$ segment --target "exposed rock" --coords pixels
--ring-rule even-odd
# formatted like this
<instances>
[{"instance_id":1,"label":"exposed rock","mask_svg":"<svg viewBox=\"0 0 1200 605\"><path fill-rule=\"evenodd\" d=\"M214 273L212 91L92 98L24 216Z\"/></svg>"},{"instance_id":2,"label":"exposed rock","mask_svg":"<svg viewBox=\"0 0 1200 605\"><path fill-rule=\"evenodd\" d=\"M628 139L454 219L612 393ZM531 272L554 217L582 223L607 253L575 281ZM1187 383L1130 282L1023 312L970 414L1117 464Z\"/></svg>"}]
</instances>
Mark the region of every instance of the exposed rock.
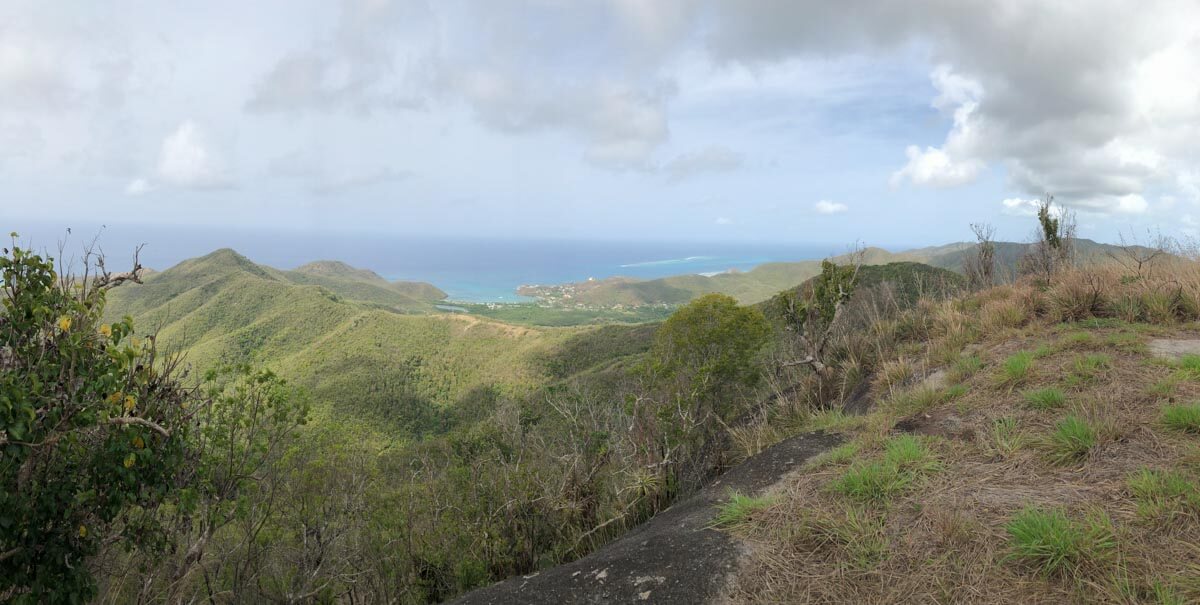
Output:
<instances>
[{"instance_id":1,"label":"exposed rock","mask_svg":"<svg viewBox=\"0 0 1200 605\"><path fill-rule=\"evenodd\" d=\"M699 605L712 602L719 597L743 549L729 534L710 527L718 504L726 500L730 489L753 495L772 485L790 471L800 468L811 458L839 444L841 437L815 432L792 437L737 465L696 495L669 508L615 541L576 561L545 570L538 574L514 578L468 593L454 602L459 604L536 605L632 603L645 601L653 603Z\"/></svg>"},{"instance_id":2,"label":"exposed rock","mask_svg":"<svg viewBox=\"0 0 1200 605\"><path fill-rule=\"evenodd\" d=\"M1186 355L1200 355L1200 339L1154 339L1148 342L1148 350L1153 354L1161 358L1176 360L1181 358Z\"/></svg>"}]
</instances>

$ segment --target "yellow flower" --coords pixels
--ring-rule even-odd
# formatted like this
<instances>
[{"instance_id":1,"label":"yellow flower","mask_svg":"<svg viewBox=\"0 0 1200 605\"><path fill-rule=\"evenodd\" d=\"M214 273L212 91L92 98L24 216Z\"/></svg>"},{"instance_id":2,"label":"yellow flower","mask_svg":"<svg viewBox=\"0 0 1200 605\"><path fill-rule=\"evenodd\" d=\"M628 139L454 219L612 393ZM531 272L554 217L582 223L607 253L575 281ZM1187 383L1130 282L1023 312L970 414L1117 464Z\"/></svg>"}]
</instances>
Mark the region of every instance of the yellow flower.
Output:
<instances>
[{"instance_id":1,"label":"yellow flower","mask_svg":"<svg viewBox=\"0 0 1200 605\"><path fill-rule=\"evenodd\" d=\"M124 399L124 409L126 413L131 412L135 408L136 404L136 399L131 395L127 395Z\"/></svg>"},{"instance_id":2,"label":"yellow flower","mask_svg":"<svg viewBox=\"0 0 1200 605\"><path fill-rule=\"evenodd\" d=\"M81 524L78 529L78 534L80 538L84 538L88 535L88 531L85 525Z\"/></svg>"},{"instance_id":3,"label":"yellow flower","mask_svg":"<svg viewBox=\"0 0 1200 605\"><path fill-rule=\"evenodd\" d=\"M67 316L63 316L58 319L57 325L61 331L67 331L71 328L72 319Z\"/></svg>"},{"instance_id":4,"label":"yellow flower","mask_svg":"<svg viewBox=\"0 0 1200 605\"><path fill-rule=\"evenodd\" d=\"M136 458L135 454L131 453L126 456L123 463L125 468L131 468L135 464Z\"/></svg>"},{"instance_id":5,"label":"yellow flower","mask_svg":"<svg viewBox=\"0 0 1200 605\"><path fill-rule=\"evenodd\" d=\"M144 441L141 436L136 436L132 442L135 447L139 449L144 449L145 445Z\"/></svg>"},{"instance_id":6,"label":"yellow flower","mask_svg":"<svg viewBox=\"0 0 1200 605\"><path fill-rule=\"evenodd\" d=\"M111 338L112 332L111 326L108 324L102 324L99 329L99 333L103 336L107 338Z\"/></svg>"}]
</instances>

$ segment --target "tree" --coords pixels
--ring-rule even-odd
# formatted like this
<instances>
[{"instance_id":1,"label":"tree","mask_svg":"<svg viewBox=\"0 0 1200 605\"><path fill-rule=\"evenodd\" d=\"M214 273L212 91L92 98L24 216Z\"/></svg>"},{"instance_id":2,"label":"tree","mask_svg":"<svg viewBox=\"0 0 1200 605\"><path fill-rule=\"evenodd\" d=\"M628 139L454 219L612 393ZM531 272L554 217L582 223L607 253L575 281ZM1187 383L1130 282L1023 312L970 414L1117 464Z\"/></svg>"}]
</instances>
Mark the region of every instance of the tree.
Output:
<instances>
[{"instance_id":1,"label":"tree","mask_svg":"<svg viewBox=\"0 0 1200 605\"><path fill-rule=\"evenodd\" d=\"M161 530L148 513L174 493L187 460L189 431L197 395L180 384L173 359L160 360L153 339L136 339L130 318L111 324L101 324L106 290L139 279L140 268L135 259L133 271L115 276L104 270L102 259L88 252L81 276L58 275L53 260L17 246L15 233L12 246L0 256L0 288L3 306L0 316L0 600L19 602L80 602L93 597L97 586L86 560L105 544L123 543L152 549L160 545Z\"/></svg>"},{"instance_id":2,"label":"tree","mask_svg":"<svg viewBox=\"0 0 1200 605\"><path fill-rule=\"evenodd\" d=\"M969 254L964 257L963 270L968 279L969 286L974 290L989 288L995 285L995 245L994 238L996 230L994 226L987 224L970 224L971 229L977 239L977 243L974 254Z\"/></svg>"},{"instance_id":3,"label":"tree","mask_svg":"<svg viewBox=\"0 0 1200 605\"><path fill-rule=\"evenodd\" d=\"M765 343L769 332L769 325L760 310L748 307L740 307L732 297L720 294L709 294L699 298L675 312L656 333L651 352L654 369L658 375L672 382L696 404L722 399L733 388L753 386L761 375L753 362L755 355ZM723 417L729 412L718 404L715 410Z\"/></svg>"},{"instance_id":4,"label":"tree","mask_svg":"<svg viewBox=\"0 0 1200 605\"><path fill-rule=\"evenodd\" d=\"M802 287L779 298L783 314L803 351L803 357L782 363L782 367L807 366L812 368L820 380L824 381L831 377L833 371L828 362L829 347L833 336L843 322L845 305L853 294L859 269L862 263L862 253L855 253L850 265L839 265L829 260L822 261L822 273L816 277L809 287Z\"/></svg>"},{"instance_id":5,"label":"tree","mask_svg":"<svg viewBox=\"0 0 1200 605\"><path fill-rule=\"evenodd\" d=\"M1021 274L1037 276L1043 284L1048 284L1056 273L1074 264L1076 230L1075 215L1054 204L1054 196L1047 194L1040 203L1037 212L1038 228L1027 253L1020 261Z\"/></svg>"}]
</instances>

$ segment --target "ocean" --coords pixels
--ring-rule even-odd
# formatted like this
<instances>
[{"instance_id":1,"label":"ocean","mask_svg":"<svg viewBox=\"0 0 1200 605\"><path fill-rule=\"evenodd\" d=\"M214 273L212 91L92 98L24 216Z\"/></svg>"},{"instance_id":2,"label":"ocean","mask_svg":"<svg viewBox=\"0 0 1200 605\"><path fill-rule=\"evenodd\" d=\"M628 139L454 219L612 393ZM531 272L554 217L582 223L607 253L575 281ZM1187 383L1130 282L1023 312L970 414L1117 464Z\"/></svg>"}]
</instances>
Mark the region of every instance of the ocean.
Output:
<instances>
[{"instance_id":1,"label":"ocean","mask_svg":"<svg viewBox=\"0 0 1200 605\"><path fill-rule=\"evenodd\" d=\"M110 268L119 268L137 244L143 243L142 264L162 271L187 258L201 256L219 248L232 248L256 262L282 269L291 269L313 260L338 260L373 271L389 279L430 282L447 292L452 302L518 302L526 299L515 294L516 287L526 284L552 284L615 276L647 279L682 274L710 274L731 270L747 270L764 263L813 259L846 252L846 245L795 243L682 243L444 238L366 234L264 232L248 230L150 226L92 227L73 227L66 250L77 254L83 243L99 233L98 242L108 256ZM66 231L39 225L24 225L20 241L35 248L55 250Z\"/></svg>"}]
</instances>

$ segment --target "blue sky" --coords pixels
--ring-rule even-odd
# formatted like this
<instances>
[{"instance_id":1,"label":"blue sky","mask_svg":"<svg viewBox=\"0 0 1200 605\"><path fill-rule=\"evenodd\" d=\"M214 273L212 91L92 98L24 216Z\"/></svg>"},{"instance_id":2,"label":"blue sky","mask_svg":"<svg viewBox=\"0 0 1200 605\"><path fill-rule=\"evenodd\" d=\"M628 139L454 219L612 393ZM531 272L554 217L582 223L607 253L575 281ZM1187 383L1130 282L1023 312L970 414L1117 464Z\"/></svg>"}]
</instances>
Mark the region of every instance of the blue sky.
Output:
<instances>
[{"instance_id":1,"label":"blue sky","mask_svg":"<svg viewBox=\"0 0 1200 605\"><path fill-rule=\"evenodd\" d=\"M1047 191L1078 214L1082 235L1104 240L1157 227L1172 235L1195 235L1200 219L1200 8L1185 1L1005 2L915 0L909 3L740 0L515 0L465 1L379 0L171 3L0 1L0 217L17 229L25 225L163 224L288 231L683 241L850 242L886 245L930 244L967 239L969 222L992 222L1008 240L1030 232L1030 201Z\"/></svg>"}]
</instances>

